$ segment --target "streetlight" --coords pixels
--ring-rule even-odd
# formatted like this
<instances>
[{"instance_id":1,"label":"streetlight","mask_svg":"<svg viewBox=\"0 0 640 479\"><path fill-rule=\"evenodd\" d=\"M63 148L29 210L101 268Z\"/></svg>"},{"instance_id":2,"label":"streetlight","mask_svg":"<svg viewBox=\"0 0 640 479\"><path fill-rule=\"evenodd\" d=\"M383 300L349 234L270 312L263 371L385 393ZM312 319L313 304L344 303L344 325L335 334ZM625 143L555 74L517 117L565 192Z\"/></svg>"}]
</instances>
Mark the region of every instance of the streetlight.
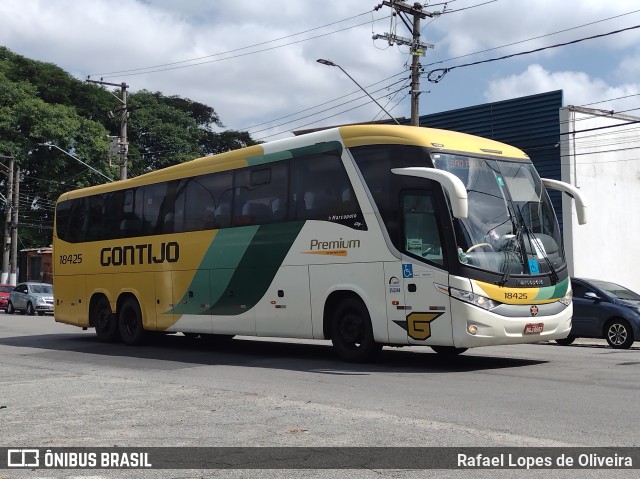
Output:
<instances>
[{"instance_id":1,"label":"streetlight","mask_svg":"<svg viewBox=\"0 0 640 479\"><path fill-rule=\"evenodd\" d=\"M324 65L338 67L346 75L373 101L397 124L400 125L396 118L395 118L376 100L348 73L339 65L329 60L325 59L318 59L317 62Z\"/></svg>"},{"instance_id":2,"label":"streetlight","mask_svg":"<svg viewBox=\"0 0 640 479\"><path fill-rule=\"evenodd\" d=\"M81 160L75 156L69 153L63 149L49 142L46 143L38 143L39 146L45 146L50 149L51 147L55 148L76 160L96 173L102 176L111 182L114 180L110 178L103 173Z\"/></svg>"}]
</instances>

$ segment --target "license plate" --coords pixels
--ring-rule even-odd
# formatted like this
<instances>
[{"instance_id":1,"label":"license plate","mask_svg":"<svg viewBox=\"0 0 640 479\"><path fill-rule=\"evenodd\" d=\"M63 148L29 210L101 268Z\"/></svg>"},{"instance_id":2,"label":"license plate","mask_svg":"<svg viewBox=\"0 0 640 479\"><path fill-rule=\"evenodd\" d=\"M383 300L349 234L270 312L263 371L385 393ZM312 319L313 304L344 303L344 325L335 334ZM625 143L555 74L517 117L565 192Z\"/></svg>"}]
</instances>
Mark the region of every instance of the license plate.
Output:
<instances>
[{"instance_id":1,"label":"license plate","mask_svg":"<svg viewBox=\"0 0 640 479\"><path fill-rule=\"evenodd\" d=\"M524 330L524 334L538 334L542 332L544 324L542 323L528 323L527 325L526 323Z\"/></svg>"}]
</instances>

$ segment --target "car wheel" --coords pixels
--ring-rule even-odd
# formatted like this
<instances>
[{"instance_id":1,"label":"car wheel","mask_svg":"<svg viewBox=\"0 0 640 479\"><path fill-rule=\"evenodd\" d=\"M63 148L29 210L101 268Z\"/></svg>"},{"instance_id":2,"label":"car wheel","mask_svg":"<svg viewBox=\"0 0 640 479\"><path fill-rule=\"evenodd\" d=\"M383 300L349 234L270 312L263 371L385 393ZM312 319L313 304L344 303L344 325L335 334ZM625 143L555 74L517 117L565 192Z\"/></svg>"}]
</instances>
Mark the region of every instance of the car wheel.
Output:
<instances>
[{"instance_id":1,"label":"car wheel","mask_svg":"<svg viewBox=\"0 0 640 479\"><path fill-rule=\"evenodd\" d=\"M108 343L117 341L120 337L118 321L112 312L110 304L107 298L102 295L93 305L91 313L91 323L95 328L96 335L99 341Z\"/></svg>"},{"instance_id":2,"label":"car wheel","mask_svg":"<svg viewBox=\"0 0 640 479\"><path fill-rule=\"evenodd\" d=\"M440 355L445 356L456 356L461 354L469 348L459 348L448 346L430 346L434 351Z\"/></svg>"},{"instance_id":3,"label":"car wheel","mask_svg":"<svg viewBox=\"0 0 640 479\"><path fill-rule=\"evenodd\" d=\"M556 339L555 342L560 345L565 346L571 345L575 340L576 338L577 337L573 336L570 335L565 338L560 339Z\"/></svg>"},{"instance_id":4,"label":"car wheel","mask_svg":"<svg viewBox=\"0 0 640 479\"><path fill-rule=\"evenodd\" d=\"M629 349L634 341L633 332L627 320L615 318L608 322L605 327L605 338L610 346L615 349Z\"/></svg>"},{"instance_id":5,"label":"car wheel","mask_svg":"<svg viewBox=\"0 0 640 479\"><path fill-rule=\"evenodd\" d=\"M26 314L31 316L35 314L35 310L31 302L28 302L26 308Z\"/></svg>"},{"instance_id":6,"label":"car wheel","mask_svg":"<svg viewBox=\"0 0 640 479\"><path fill-rule=\"evenodd\" d=\"M15 309L11 301L10 300L7 304L6 311L7 314L13 314L15 313Z\"/></svg>"},{"instance_id":7,"label":"car wheel","mask_svg":"<svg viewBox=\"0 0 640 479\"><path fill-rule=\"evenodd\" d=\"M350 362L362 363L370 360L381 350L382 346L375 342L373 334L370 316L366 307L361 300L353 298L348 298L341 303L335 311L332 323L332 330L331 339L334 347L338 355L343 359Z\"/></svg>"},{"instance_id":8,"label":"car wheel","mask_svg":"<svg viewBox=\"0 0 640 479\"><path fill-rule=\"evenodd\" d=\"M120 308L119 317L119 327L120 335L124 343L128 345L134 345L139 344L144 340L145 333L143 325L141 309L136 299L130 297L125 300Z\"/></svg>"}]
</instances>

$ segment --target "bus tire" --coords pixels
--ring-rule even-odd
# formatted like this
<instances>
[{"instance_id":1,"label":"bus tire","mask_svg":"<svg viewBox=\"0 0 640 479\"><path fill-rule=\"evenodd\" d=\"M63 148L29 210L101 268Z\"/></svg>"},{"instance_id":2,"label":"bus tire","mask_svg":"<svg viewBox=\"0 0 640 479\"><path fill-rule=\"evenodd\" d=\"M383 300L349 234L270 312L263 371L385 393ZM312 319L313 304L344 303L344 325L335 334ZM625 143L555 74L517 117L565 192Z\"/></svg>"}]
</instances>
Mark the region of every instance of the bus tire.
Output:
<instances>
[{"instance_id":1,"label":"bus tire","mask_svg":"<svg viewBox=\"0 0 640 479\"><path fill-rule=\"evenodd\" d=\"M92 324L95 328L96 335L99 341L107 343L117 342L120 338L120 333L117 319L112 312L110 304L107 298L101 295L92 306L90 319Z\"/></svg>"},{"instance_id":2,"label":"bus tire","mask_svg":"<svg viewBox=\"0 0 640 479\"><path fill-rule=\"evenodd\" d=\"M558 345L565 346L571 345L575 340L577 338L574 336L570 335L565 338L560 339L556 339L555 341Z\"/></svg>"},{"instance_id":3,"label":"bus tire","mask_svg":"<svg viewBox=\"0 0 640 479\"><path fill-rule=\"evenodd\" d=\"M371 360L381 350L382 345L375 342L369 313L362 301L354 298L347 298L341 302L335 310L331 325L331 338L335 351L341 359L349 362L362 363Z\"/></svg>"},{"instance_id":4,"label":"bus tire","mask_svg":"<svg viewBox=\"0 0 640 479\"><path fill-rule=\"evenodd\" d=\"M124 343L128 345L135 345L139 344L143 341L145 334L140 306L135 298L130 297L125 299L120 308L118 320L120 335Z\"/></svg>"},{"instance_id":5,"label":"bus tire","mask_svg":"<svg viewBox=\"0 0 640 479\"><path fill-rule=\"evenodd\" d=\"M434 351L440 355L450 357L459 355L465 352L469 348L458 348L450 346L430 346Z\"/></svg>"}]
</instances>

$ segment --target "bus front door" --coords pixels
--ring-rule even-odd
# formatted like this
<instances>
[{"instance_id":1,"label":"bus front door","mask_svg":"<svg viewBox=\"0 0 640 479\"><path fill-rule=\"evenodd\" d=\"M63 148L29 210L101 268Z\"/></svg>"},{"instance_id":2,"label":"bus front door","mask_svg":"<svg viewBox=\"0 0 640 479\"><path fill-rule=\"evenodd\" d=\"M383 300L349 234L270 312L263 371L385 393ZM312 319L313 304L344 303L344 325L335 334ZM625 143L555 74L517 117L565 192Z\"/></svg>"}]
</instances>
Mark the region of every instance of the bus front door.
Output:
<instances>
[{"instance_id":1,"label":"bus front door","mask_svg":"<svg viewBox=\"0 0 640 479\"><path fill-rule=\"evenodd\" d=\"M446 291L450 276L444 267L444 258L435 198L432 190L407 190L402 193L400 199L402 215L402 242L403 252L401 265L406 327L409 344L452 345L452 326L449 297ZM445 289L444 293L437 288Z\"/></svg>"}]
</instances>

